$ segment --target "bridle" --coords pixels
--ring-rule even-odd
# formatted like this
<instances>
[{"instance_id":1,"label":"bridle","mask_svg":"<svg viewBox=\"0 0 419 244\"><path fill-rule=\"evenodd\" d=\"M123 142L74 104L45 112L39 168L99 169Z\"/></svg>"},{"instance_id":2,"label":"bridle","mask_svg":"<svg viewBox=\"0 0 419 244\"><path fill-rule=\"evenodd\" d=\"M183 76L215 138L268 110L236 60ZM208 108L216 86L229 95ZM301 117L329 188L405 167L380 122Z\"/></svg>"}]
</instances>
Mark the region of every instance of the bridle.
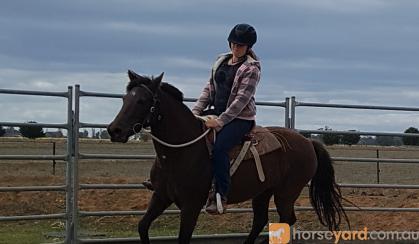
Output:
<instances>
[{"instance_id":1,"label":"bridle","mask_svg":"<svg viewBox=\"0 0 419 244\"><path fill-rule=\"evenodd\" d=\"M160 102L158 98L157 92L154 93L150 88L143 84L139 86L143 88L148 92L148 93L152 95L153 99L153 103L149 110L148 114L141 123L136 123L134 124L132 129L133 129L134 134L137 134L144 130L145 132L149 133L152 138L161 144L168 147L177 148L185 147L193 144L205 137L211 130L211 128L209 128L202 134L196 138L188 142L180 144L171 144L163 141L152 134L150 130L146 130L143 125L151 125L152 121L156 119L159 121L163 118L162 117L158 112L158 106ZM136 128L139 124L140 129L137 133Z\"/></svg>"},{"instance_id":2,"label":"bridle","mask_svg":"<svg viewBox=\"0 0 419 244\"><path fill-rule=\"evenodd\" d=\"M151 106L147 115L143 120L141 123L135 123L133 126L133 130L134 134L136 134L140 133L143 129L144 125L148 126L149 125L151 124L152 120L154 120L156 117L155 113L156 113L158 107L159 101L157 93L158 92L154 93L150 88L143 84L141 84L140 87L144 88L153 98L153 103ZM157 120L161 120L162 119L161 115L157 114ZM138 132L136 131L136 127L139 126L140 128Z\"/></svg>"}]
</instances>

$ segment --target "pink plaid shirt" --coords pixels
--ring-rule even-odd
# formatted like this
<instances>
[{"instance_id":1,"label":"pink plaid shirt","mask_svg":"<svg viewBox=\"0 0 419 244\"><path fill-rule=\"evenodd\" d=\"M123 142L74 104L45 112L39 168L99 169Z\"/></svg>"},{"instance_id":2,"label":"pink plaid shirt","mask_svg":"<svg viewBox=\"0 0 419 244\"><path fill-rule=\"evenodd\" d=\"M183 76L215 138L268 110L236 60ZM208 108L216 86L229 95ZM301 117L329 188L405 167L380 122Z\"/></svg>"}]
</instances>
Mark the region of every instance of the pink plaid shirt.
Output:
<instances>
[{"instance_id":1,"label":"pink plaid shirt","mask_svg":"<svg viewBox=\"0 0 419 244\"><path fill-rule=\"evenodd\" d=\"M227 104L227 108L216 120L219 125L218 130L231 121L236 118L248 120L255 120L256 110L255 100L254 96L260 79L261 70L259 61L254 54L252 55L247 55L247 59L245 61L239 68L234 79L230 95ZM230 52L219 56L213 66L211 76L192 110L195 115L200 115L202 111L212 104L214 100L216 88L215 89L214 75L220 64L226 59L230 59L232 55Z\"/></svg>"}]
</instances>

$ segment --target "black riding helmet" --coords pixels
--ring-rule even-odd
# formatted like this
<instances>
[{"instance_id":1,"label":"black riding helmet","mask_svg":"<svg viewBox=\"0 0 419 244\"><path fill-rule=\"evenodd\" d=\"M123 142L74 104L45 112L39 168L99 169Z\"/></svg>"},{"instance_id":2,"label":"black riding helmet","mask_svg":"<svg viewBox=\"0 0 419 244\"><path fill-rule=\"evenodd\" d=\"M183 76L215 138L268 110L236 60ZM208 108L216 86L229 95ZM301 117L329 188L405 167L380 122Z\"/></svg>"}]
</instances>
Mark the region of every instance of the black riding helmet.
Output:
<instances>
[{"instance_id":1,"label":"black riding helmet","mask_svg":"<svg viewBox=\"0 0 419 244\"><path fill-rule=\"evenodd\" d=\"M231 43L246 45L250 48L255 44L257 39L257 35L255 29L251 25L247 24L236 24L238 25L234 26L230 33L228 37L228 42Z\"/></svg>"}]
</instances>

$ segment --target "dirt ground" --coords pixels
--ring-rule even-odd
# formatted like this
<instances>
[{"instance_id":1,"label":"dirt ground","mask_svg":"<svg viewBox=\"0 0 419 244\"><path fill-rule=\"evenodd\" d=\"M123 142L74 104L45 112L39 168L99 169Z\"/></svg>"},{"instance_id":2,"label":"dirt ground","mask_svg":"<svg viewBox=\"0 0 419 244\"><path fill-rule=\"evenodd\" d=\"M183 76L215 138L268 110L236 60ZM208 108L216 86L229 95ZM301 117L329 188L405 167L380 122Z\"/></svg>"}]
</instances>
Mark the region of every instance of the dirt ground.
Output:
<instances>
[{"instance_id":1,"label":"dirt ground","mask_svg":"<svg viewBox=\"0 0 419 244\"><path fill-rule=\"evenodd\" d=\"M80 183L139 183L147 177L151 162L146 160L82 160L79 165ZM54 176L51 161L20 161L0 160L0 186L57 185L64 185L65 162L57 162ZM0 216L35 214L58 213L65 211L65 197L63 193L57 192L0 192ZM82 190L80 194L80 209L87 211L116 210L146 210L150 192L143 190ZM390 207L419 208L419 190L363 189L343 189L343 196L360 207ZM419 231L419 212L348 212L351 223L353 229L361 229L366 226L370 230L396 230L403 231L410 230ZM338 182L351 183L376 183L376 165L335 163ZM407 164L393 166L381 164L380 183L419 184L419 165ZM102 142L91 142L81 145L81 153L97 153L154 154L149 144L143 144L133 143L125 145L113 144ZM33 143L10 142L1 142L0 154L51 154L51 141ZM221 217L211 217L210 221L215 221L217 225L222 226L232 231L237 230L244 232L251 226L251 214L228 214ZM324 229L318 222L314 213L305 211L299 211L297 226L302 229L309 230ZM127 224L135 229L139 217L118 217L114 218L102 217L92 220L96 223L114 221ZM403 156L399 149L387 150L388 157L405 158L419 158L419 153L416 148L409 148ZM346 156L350 154L348 148L338 147L329 148L332 155ZM375 155L375 149L357 148L355 153L357 157L367 157L367 154ZM311 206L305 190L297 202L296 206ZM206 228L209 216L202 216L198 228ZM65 143L57 143L57 154L64 153L65 149ZM251 207L250 203L246 202L233 207ZM277 216L273 213L270 222L278 222Z\"/></svg>"}]
</instances>

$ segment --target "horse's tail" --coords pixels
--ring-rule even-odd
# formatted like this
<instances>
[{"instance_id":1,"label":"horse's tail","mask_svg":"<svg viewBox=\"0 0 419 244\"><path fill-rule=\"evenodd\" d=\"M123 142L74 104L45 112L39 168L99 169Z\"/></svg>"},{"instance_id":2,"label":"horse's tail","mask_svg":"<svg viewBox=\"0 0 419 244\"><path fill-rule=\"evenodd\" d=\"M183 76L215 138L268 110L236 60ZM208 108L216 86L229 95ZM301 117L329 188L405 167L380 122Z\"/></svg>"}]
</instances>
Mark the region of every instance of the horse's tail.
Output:
<instances>
[{"instance_id":1,"label":"horse's tail","mask_svg":"<svg viewBox=\"0 0 419 244\"><path fill-rule=\"evenodd\" d=\"M350 229L349 220L343 208L341 200L343 199L340 189L335 180L334 169L332 164L332 160L328 152L322 143L313 140L312 143L315 150L318 163L317 171L311 181L309 189L310 200L320 221L323 225L328 226L329 230L338 230L343 216Z\"/></svg>"}]
</instances>

